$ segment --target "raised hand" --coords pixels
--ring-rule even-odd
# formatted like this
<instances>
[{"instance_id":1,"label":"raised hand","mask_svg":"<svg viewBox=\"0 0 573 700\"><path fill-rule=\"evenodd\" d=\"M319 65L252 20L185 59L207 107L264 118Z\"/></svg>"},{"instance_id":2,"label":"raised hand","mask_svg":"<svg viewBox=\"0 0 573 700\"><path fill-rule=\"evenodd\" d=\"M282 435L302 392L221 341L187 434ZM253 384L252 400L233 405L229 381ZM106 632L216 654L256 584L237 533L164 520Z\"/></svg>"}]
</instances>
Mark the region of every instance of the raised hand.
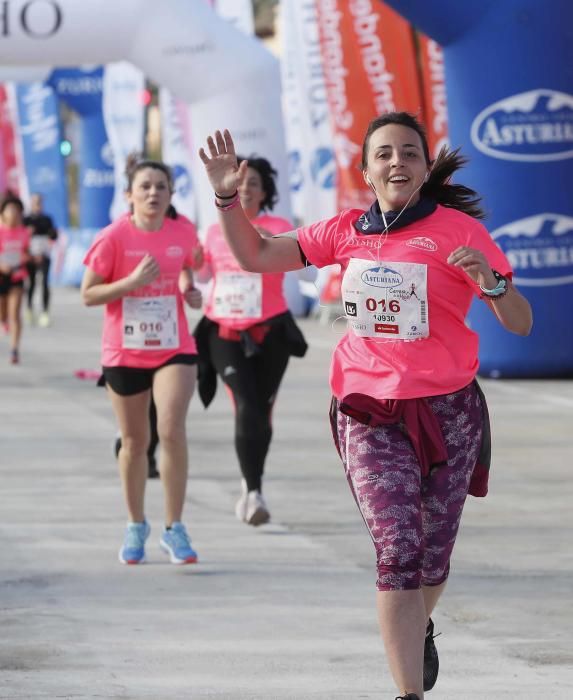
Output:
<instances>
[{"instance_id":1,"label":"raised hand","mask_svg":"<svg viewBox=\"0 0 573 700\"><path fill-rule=\"evenodd\" d=\"M137 289L150 283L159 276L160 272L159 265L153 256L146 254L130 274L129 276L133 289Z\"/></svg>"},{"instance_id":2,"label":"raised hand","mask_svg":"<svg viewBox=\"0 0 573 700\"><path fill-rule=\"evenodd\" d=\"M204 164L210 183L217 194L227 197L235 193L246 174L248 164L245 160L238 167L234 144L230 133L227 129L222 133L217 130L214 135L207 138L207 144L210 156L209 157L202 147L199 151L199 156Z\"/></svg>"}]
</instances>

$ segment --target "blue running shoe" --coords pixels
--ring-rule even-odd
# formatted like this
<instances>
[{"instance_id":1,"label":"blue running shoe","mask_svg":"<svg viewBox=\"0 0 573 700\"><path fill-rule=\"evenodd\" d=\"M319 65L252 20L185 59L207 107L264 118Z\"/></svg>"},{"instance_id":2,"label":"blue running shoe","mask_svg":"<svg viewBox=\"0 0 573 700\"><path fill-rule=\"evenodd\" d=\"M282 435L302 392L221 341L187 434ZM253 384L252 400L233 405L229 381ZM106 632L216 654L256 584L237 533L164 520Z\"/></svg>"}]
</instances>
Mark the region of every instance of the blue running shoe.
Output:
<instances>
[{"instance_id":1,"label":"blue running shoe","mask_svg":"<svg viewBox=\"0 0 573 700\"><path fill-rule=\"evenodd\" d=\"M169 555L171 563L178 564L186 564L198 562L198 555L192 547L190 539L185 527L181 522L174 522L170 529L164 529L163 533L160 540L160 547Z\"/></svg>"},{"instance_id":2,"label":"blue running shoe","mask_svg":"<svg viewBox=\"0 0 573 700\"><path fill-rule=\"evenodd\" d=\"M124 542L119 552L119 559L121 563L132 565L135 564L142 564L145 560L145 542L150 533L150 527L147 521L142 522L144 523L129 522L126 529Z\"/></svg>"}]
</instances>

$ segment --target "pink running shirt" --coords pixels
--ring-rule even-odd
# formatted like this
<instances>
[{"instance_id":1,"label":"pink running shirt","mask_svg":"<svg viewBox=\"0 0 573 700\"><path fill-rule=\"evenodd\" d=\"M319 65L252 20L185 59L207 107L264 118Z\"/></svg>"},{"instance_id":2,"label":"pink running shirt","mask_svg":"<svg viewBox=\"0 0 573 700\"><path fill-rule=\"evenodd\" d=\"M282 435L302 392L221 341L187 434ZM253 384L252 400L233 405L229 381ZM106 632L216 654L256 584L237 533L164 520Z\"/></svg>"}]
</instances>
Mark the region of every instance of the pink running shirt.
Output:
<instances>
[{"instance_id":1,"label":"pink running shirt","mask_svg":"<svg viewBox=\"0 0 573 700\"><path fill-rule=\"evenodd\" d=\"M211 268L213 283L205 309L205 315L210 319L228 328L239 331L271 318L288 310L283 291L284 273L247 273L240 267L226 241L219 225L215 224L208 229L204 245L205 264ZM254 225L264 229L275 235L293 230L293 225L287 220L278 217L262 214L250 222ZM247 298L247 304L225 302L225 297L234 292ZM237 316L230 315L235 311Z\"/></svg>"},{"instance_id":2,"label":"pink running shirt","mask_svg":"<svg viewBox=\"0 0 573 700\"><path fill-rule=\"evenodd\" d=\"M352 225L362 212L357 210L346 210L336 217L297 229L298 241L309 262L319 267L339 262L344 275L351 259L372 261L372 271L404 269L404 263L426 275L427 337L412 339L392 339L393 325L380 324L376 329L381 337L362 337L349 329L334 349L329 382L333 393L340 400L352 393L364 394L376 399L408 399L452 393L464 387L474 379L478 369L478 336L466 326L465 319L474 296L481 294L479 288L464 271L447 263L448 255L459 246L467 246L483 251L492 268L510 277L512 273L509 262L482 224L471 217L454 209L439 206L433 214L388 234L360 234ZM385 294L383 289L371 286L373 306ZM388 315L381 313L380 321L388 321Z\"/></svg>"},{"instance_id":3,"label":"pink running shirt","mask_svg":"<svg viewBox=\"0 0 573 700\"><path fill-rule=\"evenodd\" d=\"M24 280L29 276L25 265L31 237L31 232L28 228L23 226L15 228L11 228L0 226L0 258L1 264L13 268L17 268L11 275L11 280L15 282Z\"/></svg>"},{"instance_id":4,"label":"pink running shirt","mask_svg":"<svg viewBox=\"0 0 573 700\"><path fill-rule=\"evenodd\" d=\"M147 253L152 255L160 265L160 275L150 284L135 290L121 299L106 304L103 325L101 362L103 366L111 367L120 366L143 368L155 368L177 354L197 354L195 340L189 333L182 295L179 291L178 282L181 270L192 266L194 249L199 245L195 227L187 221L179 221L166 218L160 230L151 232L137 228L132 222L130 216L124 216L101 231L86 254L84 264L110 284L129 275ZM125 347L124 325L131 323L124 319L125 304L139 303L135 300L148 299L154 297L175 298L178 336L173 347L156 349ZM136 301L123 302L128 297Z\"/></svg>"}]
</instances>

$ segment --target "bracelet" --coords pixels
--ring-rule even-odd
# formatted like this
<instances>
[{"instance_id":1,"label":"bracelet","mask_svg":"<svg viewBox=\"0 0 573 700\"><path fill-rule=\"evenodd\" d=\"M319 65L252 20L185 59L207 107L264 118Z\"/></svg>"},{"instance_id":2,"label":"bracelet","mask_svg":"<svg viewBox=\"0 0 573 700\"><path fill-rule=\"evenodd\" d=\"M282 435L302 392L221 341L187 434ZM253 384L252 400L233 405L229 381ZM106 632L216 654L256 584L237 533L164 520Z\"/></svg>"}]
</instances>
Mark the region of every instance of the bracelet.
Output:
<instances>
[{"instance_id":1,"label":"bracelet","mask_svg":"<svg viewBox=\"0 0 573 700\"><path fill-rule=\"evenodd\" d=\"M238 190L234 190L236 191L232 194L227 196L225 196L218 194L215 190L215 196L217 199L224 200L230 200L234 198L234 197L238 195Z\"/></svg>"},{"instance_id":2,"label":"bracelet","mask_svg":"<svg viewBox=\"0 0 573 700\"><path fill-rule=\"evenodd\" d=\"M240 204L240 199L237 193L232 201L224 204L219 203L215 198L215 205L218 210L224 212L232 210Z\"/></svg>"},{"instance_id":3,"label":"bracelet","mask_svg":"<svg viewBox=\"0 0 573 700\"><path fill-rule=\"evenodd\" d=\"M505 295L508 291L507 278L505 277L495 270L491 270L497 282L497 286L492 289L487 289L479 285L481 292L480 298L488 297L494 299L498 299Z\"/></svg>"}]
</instances>

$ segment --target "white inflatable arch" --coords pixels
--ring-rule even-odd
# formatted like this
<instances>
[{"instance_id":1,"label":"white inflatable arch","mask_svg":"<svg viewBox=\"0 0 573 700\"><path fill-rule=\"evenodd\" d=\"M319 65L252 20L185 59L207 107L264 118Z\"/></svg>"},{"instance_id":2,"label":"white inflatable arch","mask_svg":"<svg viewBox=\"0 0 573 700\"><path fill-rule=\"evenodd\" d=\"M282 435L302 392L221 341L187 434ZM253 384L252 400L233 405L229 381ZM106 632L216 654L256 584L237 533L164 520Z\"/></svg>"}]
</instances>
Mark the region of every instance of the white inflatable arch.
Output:
<instances>
[{"instance_id":1,"label":"white inflatable arch","mask_svg":"<svg viewBox=\"0 0 573 700\"><path fill-rule=\"evenodd\" d=\"M260 42L242 33L216 14L206 0L34 0L1 0L0 6L0 80L43 80L54 66L60 67L130 61L156 84L167 88L190 105L194 142L200 144L213 129L228 127L236 137L238 149L244 154L257 153L270 159L279 172L280 203L276 213L288 214L288 183L280 98L280 73L277 61ZM201 168L195 168L199 197L207 196L208 187Z\"/></svg>"},{"instance_id":2,"label":"white inflatable arch","mask_svg":"<svg viewBox=\"0 0 573 700\"><path fill-rule=\"evenodd\" d=\"M237 30L214 12L205 0L70 0L4 0L0 4L0 66L76 66L80 64L102 64L123 60L133 63L155 82L166 87L189 103L203 100L232 87L243 81L264 75L269 68L269 54L262 46Z\"/></svg>"}]
</instances>

